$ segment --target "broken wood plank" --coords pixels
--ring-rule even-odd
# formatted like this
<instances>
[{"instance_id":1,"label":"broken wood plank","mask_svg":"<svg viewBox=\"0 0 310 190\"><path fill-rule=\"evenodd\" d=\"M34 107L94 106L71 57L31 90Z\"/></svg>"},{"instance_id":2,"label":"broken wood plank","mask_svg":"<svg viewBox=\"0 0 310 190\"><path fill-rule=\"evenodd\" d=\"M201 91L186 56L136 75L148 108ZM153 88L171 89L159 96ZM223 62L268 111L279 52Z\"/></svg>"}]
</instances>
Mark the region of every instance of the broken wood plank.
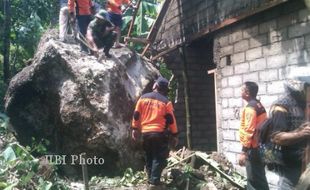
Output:
<instances>
[{"instance_id":1,"label":"broken wood plank","mask_svg":"<svg viewBox=\"0 0 310 190\"><path fill-rule=\"evenodd\" d=\"M171 168L176 165L181 163L182 162L183 162L196 155L194 154L196 153L192 153L192 154L179 161L172 164L166 167L168 168L166 169Z\"/></svg>"},{"instance_id":2,"label":"broken wood plank","mask_svg":"<svg viewBox=\"0 0 310 190\"><path fill-rule=\"evenodd\" d=\"M175 50L180 46L175 46L173 47L168 49L162 52L151 58L152 61L154 61L166 54L170 53L171 51Z\"/></svg>"},{"instance_id":3,"label":"broken wood plank","mask_svg":"<svg viewBox=\"0 0 310 190\"><path fill-rule=\"evenodd\" d=\"M127 44L129 42L134 42L138 43L147 44L149 43L149 40L145 38L130 37L125 37L124 40L126 43Z\"/></svg>"},{"instance_id":4,"label":"broken wood plank","mask_svg":"<svg viewBox=\"0 0 310 190\"><path fill-rule=\"evenodd\" d=\"M244 189L245 187L241 185L236 182L228 175L219 169L214 163L210 162L209 154L208 156L207 154L202 152L197 151L196 150L195 155L201 158L202 159L214 169L233 184L235 186L241 189ZM215 161L214 162L217 164Z\"/></svg>"}]
</instances>

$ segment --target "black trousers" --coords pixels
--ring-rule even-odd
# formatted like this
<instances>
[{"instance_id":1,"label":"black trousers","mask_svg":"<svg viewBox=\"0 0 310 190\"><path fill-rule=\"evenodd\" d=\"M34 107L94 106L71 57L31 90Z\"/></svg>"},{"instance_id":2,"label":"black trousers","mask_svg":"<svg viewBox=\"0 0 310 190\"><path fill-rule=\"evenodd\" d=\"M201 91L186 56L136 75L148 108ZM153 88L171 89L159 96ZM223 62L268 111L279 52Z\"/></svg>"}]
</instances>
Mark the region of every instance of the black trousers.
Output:
<instances>
[{"instance_id":1,"label":"black trousers","mask_svg":"<svg viewBox=\"0 0 310 190\"><path fill-rule=\"evenodd\" d=\"M169 154L168 143L168 138L162 133L144 133L143 136L143 148L146 154L146 168L148 176L148 182L155 185L160 183L160 179L162 171L166 166L167 164L167 159Z\"/></svg>"},{"instance_id":2,"label":"black trousers","mask_svg":"<svg viewBox=\"0 0 310 190\"><path fill-rule=\"evenodd\" d=\"M96 36L95 35L94 40L96 44L96 45L99 49L104 48L104 52L106 55L109 54L109 51L112 47L115 41L116 37L116 33L112 32L110 32L110 33L103 37L100 37Z\"/></svg>"}]
</instances>

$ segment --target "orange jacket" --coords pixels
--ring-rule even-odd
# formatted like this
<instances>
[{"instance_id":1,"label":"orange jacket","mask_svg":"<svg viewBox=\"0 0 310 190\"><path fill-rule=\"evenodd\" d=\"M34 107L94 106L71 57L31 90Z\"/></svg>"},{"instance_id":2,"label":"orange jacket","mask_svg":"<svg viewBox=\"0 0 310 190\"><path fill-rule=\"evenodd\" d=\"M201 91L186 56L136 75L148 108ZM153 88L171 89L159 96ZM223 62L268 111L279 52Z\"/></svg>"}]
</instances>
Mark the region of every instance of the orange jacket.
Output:
<instances>
[{"instance_id":1,"label":"orange jacket","mask_svg":"<svg viewBox=\"0 0 310 190\"><path fill-rule=\"evenodd\" d=\"M92 0L68 0L68 5L69 11L70 13L75 12L76 12L76 15L90 15L91 13L91 8L93 5ZM76 4L77 2L77 6Z\"/></svg>"},{"instance_id":2,"label":"orange jacket","mask_svg":"<svg viewBox=\"0 0 310 190\"><path fill-rule=\"evenodd\" d=\"M258 147L258 144L257 139L254 135L256 130L260 123L264 121L267 117L267 115L265 109L259 101L255 100L252 100L248 102L248 103L244 108L241 114L241 118L239 132L240 141L243 147L243 150L249 148L254 148Z\"/></svg>"},{"instance_id":3,"label":"orange jacket","mask_svg":"<svg viewBox=\"0 0 310 190\"><path fill-rule=\"evenodd\" d=\"M166 126L168 126L170 131L173 135L177 134L178 130L177 129L175 117L173 112L173 108L172 104L168 99L168 98L157 92L152 92L144 95L139 99L136 105L132 122L132 128L141 130L142 133L153 132L163 132Z\"/></svg>"},{"instance_id":4,"label":"orange jacket","mask_svg":"<svg viewBox=\"0 0 310 190\"><path fill-rule=\"evenodd\" d=\"M108 0L107 5L107 11L110 12L117 14L122 14L121 7L122 4L130 4L130 1L128 0Z\"/></svg>"}]
</instances>

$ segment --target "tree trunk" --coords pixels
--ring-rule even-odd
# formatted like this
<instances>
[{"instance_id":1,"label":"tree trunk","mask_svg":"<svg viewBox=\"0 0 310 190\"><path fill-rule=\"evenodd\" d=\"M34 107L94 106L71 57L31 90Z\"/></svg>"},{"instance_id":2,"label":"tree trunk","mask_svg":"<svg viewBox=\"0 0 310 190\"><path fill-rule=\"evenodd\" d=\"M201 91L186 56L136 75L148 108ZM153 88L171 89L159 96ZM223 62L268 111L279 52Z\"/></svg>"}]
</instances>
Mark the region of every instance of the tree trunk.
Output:
<instances>
[{"instance_id":1,"label":"tree trunk","mask_svg":"<svg viewBox=\"0 0 310 190\"><path fill-rule=\"evenodd\" d=\"M3 40L4 44L3 49L3 78L5 83L8 83L10 78L10 66L9 62L10 56L10 37L11 21L10 2L10 0L4 0L4 31Z\"/></svg>"}]
</instances>

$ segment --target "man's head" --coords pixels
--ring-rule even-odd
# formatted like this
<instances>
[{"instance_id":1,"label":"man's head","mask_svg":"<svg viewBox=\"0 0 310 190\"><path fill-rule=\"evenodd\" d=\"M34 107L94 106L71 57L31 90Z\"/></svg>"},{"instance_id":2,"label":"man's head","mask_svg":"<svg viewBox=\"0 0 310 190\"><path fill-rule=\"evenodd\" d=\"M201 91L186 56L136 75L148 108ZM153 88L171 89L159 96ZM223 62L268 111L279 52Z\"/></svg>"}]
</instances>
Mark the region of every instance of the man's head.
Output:
<instances>
[{"instance_id":1,"label":"man's head","mask_svg":"<svg viewBox=\"0 0 310 190\"><path fill-rule=\"evenodd\" d=\"M305 100L306 91L306 87L310 86L310 67L298 67L289 70L286 81L285 81L284 85L286 92L293 96L297 101L298 102L303 102L300 104L303 104Z\"/></svg>"},{"instance_id":2,"label":"man's head","mask_svg":"<svg viewBox=\"0 0 310 190\"><path fill-rule=\"evenodd\" d=\"M164 95L167 95L168 94L169 86L168 88L169 84L169 81L166 79L160 76L155 82L153 86L153 90L157 90L159 92Z\"/></svg>"},{"instance_id":3,"label":"man's head","mask_svg":"<svg viewBox=\"0 0 310 190\"><path fill-rule=\"evenodd\" d=\"M102 20L106 20L107 12L105 10L101 9L102 10L99 10L97 14L95 16L97 19Z\"/></svg>"},{"instance_id":4,"label":"man's head","mask_svg":"<svg viewBox=\"0 0 310 190\"><path fill-rule=\"evenodd\" d=\"M241 89L241 95L244 100L256 99L256 98L258 91L258 86L255 82L247 81L246 83L245 81Z\"/></svg>"}]
</instances>

